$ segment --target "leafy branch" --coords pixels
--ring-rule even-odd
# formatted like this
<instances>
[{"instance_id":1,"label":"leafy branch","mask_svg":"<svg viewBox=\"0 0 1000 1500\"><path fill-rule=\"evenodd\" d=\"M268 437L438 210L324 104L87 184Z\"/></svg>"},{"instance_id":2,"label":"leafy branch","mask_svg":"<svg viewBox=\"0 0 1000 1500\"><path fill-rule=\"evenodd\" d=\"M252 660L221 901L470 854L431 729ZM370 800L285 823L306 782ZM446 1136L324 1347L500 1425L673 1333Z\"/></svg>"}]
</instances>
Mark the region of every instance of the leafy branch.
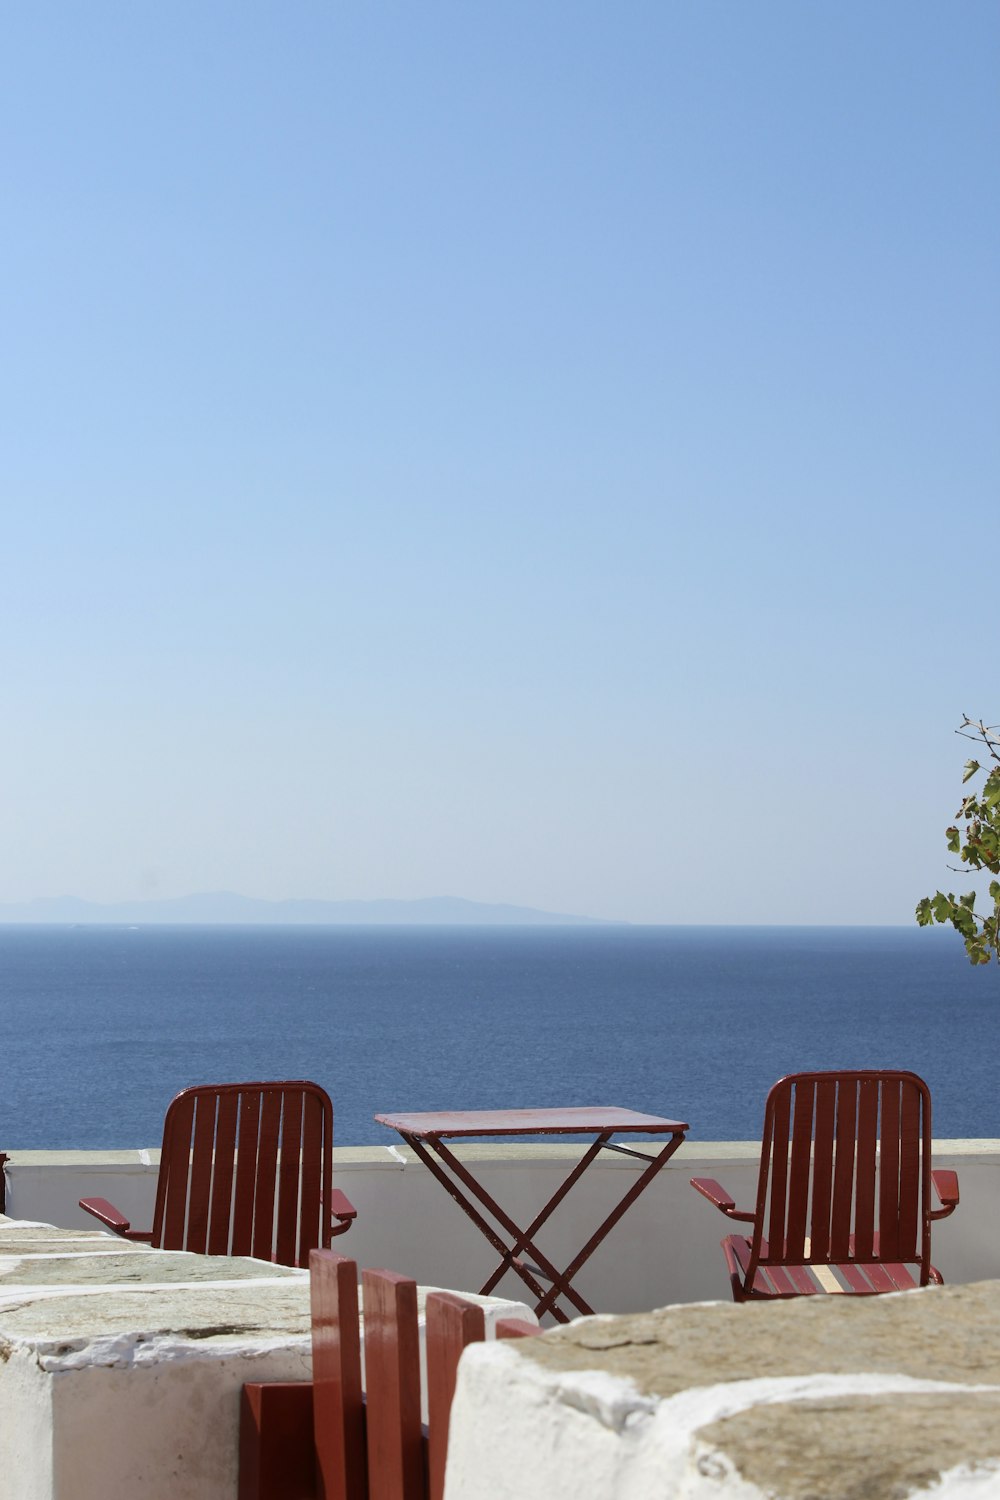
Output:
<instances>
[{"instance_id":1,"label":"leafy branch","mask_svg":"<svg viewBox=\"0 0 1000 1500\"><path fill-rule=\"evenodd\" d=\"M985 754L986 765L977 759L969 759L964 765L963 786L985 773L984 783L964 796L954 824L946 830L947 849L963 861L960 867L948 866L960 873L967 869L1000 876L1000 725L991 725L964 716L956 733L977 743ZM977 892L972 891L958 897L937 891L933 897L924 897L918 902L915 915L918 925L951 923L962 936L970 961L975 965L989 963L993 957L1000 964L1000 879L989 882L988 895L993 904L992 911L976 911Z\"/></svg>"}]
</instances>

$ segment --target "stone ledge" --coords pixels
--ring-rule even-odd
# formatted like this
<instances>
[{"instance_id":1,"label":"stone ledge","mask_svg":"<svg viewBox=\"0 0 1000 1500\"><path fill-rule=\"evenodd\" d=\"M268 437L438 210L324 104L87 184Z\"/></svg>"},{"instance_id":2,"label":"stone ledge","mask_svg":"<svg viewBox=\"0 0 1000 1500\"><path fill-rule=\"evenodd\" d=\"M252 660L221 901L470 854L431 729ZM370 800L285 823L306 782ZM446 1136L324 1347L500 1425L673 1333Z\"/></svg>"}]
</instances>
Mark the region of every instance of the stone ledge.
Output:
<instances>
[{"instance_id":1,"label":"stone ledge","mask_svg":"<svg viewBox=\"0 0 1000 1500\"><path fill-rule=\"evenodd\" d=\"M22 1167L55 1169L108 1168L147 1170L159 1166L159 1146L121 1150L33 1149L6 1148L11 1159L7 1165L8 1172ZM504 1162L520 1160L535 1161L572 1159L582 1154L587 1145L551 1143L472 1144L449 1142L449 1147L460 1159ZM418 1160L412 1150L397 1138L372 1146L334 1146L334 1161L336 1171L382 1166L391 1168ZM681 1168L685 1160L742 1163L759 1161L760 1141L711 1141L688 1138L666 1170ZM982 1158L987 1161L1000 1160L1000 1138L952 1138L933 1141L934 1162L944 1158ZM628 1165L629 1158L609 1152L598 1159L601 1165ZM653 1150L657 1141L637 1139L636 1149Z\"/></svg>"},{"instance_id":2,"label":"stone ledge","mask_svg":"<svg viewBox=\"0 0 1000 1500\"><path fill-rule=\"evenodd\" d=\"M463 1358L452 1424L447 1500L577 1500L581 1494L605 1494L631 1500L903 1500L935 1484L934 1496L1000 1497L1000 1282L867 1298L810 1298L768 1305L698 1304L638 1315L584 1319L530 1341L470 1350Z\"/></svg>"},{"instance_id":3,"label":"stone ledge","mask_svg":"<svg viewBox=\"0 0 1000 1500\"><path fill-rule=\"evenodd\" d=\"M311 1376L311 1325L309 1272L248 1258L161 1251L122 1240L102 1230L72 1230L0 1217L0 1493L5 1500L225 1500L236 1500L240 1388L247 1381L305 1381ZM502 1298L474 1298L484 1309L489 1337L499 1317L533 1318L525 1305ZM422 1346L425 1301L430 1286L417 1291Z\"/></svg>"}]
</instances>

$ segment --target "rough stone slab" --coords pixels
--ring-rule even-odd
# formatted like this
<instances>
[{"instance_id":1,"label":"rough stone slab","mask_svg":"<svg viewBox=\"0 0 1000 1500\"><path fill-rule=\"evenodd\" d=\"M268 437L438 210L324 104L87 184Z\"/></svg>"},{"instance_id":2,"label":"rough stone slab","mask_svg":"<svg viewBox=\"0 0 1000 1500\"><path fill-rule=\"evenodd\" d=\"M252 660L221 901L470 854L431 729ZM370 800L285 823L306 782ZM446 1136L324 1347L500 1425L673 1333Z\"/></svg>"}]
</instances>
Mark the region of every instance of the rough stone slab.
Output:
<instances>
[{"instance_id":1,"label":"rough stone slab","mask_svg":"<svg viewBox=\"0 0 1000 1500\"><path fill-rule=\"evenodd\" d=\"M247 1381L304 1381L311 1378L310 1280L307 1271L250 1259L158 1251L99 1231L64 1231L45 1225L3 1220L0 1231L0 1497L9 1500L236 1500L239 1397ZM520 1303L484 1298L488 1327L500 1316L531 1316ZM429 1287L418 1289L418 1311L423 1312Z\"/></svg>"},{"instance_id":2,"label":"rough stone slab","mask_svg":"<svg viewBox=\"0 0 1000 1500\"><path fill-rule=\"evenodd\" d=\"M121 1367L183 1356L201 1358L294 1345L308 1352L310 1332L308 1284L297 1278L280 1285L266 1281L255 1287L220 1280L211 1285L179 1285L167 1288L138 1284L129 1288L112 1285L40 1295L38 1288L24 1288L23 1300L0 1304L0 1356L18 1347L32 1349L39 1367L49 1372L86 1365Z\"/></svg>"},{"instance_id":3,"label":"rough stone slab","mask_svg":"<svg viewBox=\"0 0 1000 1500\"><path fill-rule=\"evenodd\" d=\"M530 1344L531 1359L549 1369L578 1370L596 1367L632 1380L642 1393L666 1396L710 1380L714 1382L812 1375L818 1370L838 1374L883 1372L922 1378L1000 1384L1000 1281L879 1297L808 1297L775 1304L696 1304L629 1316L581 1319Z\"/></svg>"},{"instance_id":4,"label":"rough stone slab","mask_svg":"<svg viewBox=\"0 0 1000 1500\"><path fill-rule=\"evenodd\" d=\"M0 1254L10 1251L27 1254L29 1243L42 1252L49 1252L69 1244L96 1249L107 1247L118 1251L129 1250L149 1253L151 1246L142 1242L126 1240L105 1230L66 1229L39 1222L13 1219L0 1215Z\"/></svg>"},{"instance_id":5,"label":"rough stone slab","mask_svg":"<svg viewBox=\"0 0 1000 1500\"><path fill-rule=\"evenodd\" d=\"M149 1256L136 1256L110 1245L106 1251L62 1251L46 1254L14 1255L0 1251L0 1301L7 1300L13 1289L20 1286L43 1287L61 1286L184 1283L290 1277L306 1277L308 1273L244 1257L218 1258L183 1252L162 1252Z\"/></svg>"},{"instance_id":6,"label":"rough stone slab","mask_svg":"<svg viewBox=\"0 0 1000 1500\"><path fill-rule=\"evenodd\" d=\"M700 1304L626 1317L584 1319L534 1339L469 1349L463 1357L452 1420L446 1500L578 1500L584 1495L620 1500L902 1500L931 1491L935 1500L1000 1498L1000 1282L870 1298L816 1297L769 1305Z\"/></svg>"},{"instance_id":7,"label":"rough stone slab","mask_svg":"<svg viewBox=\"0 0 1000 1500\"><path fill-rule=\"evenodd\" d=\"M957 1442L966 1467L981 1467L980 1484L990 1483L992 1495L1000 1494L1000 1472L991 1477L986 1464L998 1459L1000 1424L1000 1392L966 1392L841 1398L757 1406L699 1429L698 1442L710 1451L701 1455L702 1470L737 1474L765 1493L772 1492L786 1500L871 1500L875 1497L909 1496L938 1483L943 1475L955 1467Z\"/></svg>"}]
</instances>

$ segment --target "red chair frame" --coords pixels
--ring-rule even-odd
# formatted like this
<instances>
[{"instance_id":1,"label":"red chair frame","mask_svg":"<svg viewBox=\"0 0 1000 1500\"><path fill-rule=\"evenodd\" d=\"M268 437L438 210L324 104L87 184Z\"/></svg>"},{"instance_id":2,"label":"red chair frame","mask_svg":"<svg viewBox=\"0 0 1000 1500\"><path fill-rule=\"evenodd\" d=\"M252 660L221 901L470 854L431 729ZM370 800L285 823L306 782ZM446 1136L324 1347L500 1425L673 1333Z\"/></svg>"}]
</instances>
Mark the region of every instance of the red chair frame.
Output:
<instances>
[{"instance_id":1,"label":"red chair frame","mask_svg":"<svg viewBox=\"0 0 1000 1500\"><path fill-rule=\"evenodd\" d=\"M714 1179L692 1178L692 1185L730 1218L753 1224L751 1236L731 1235L722 1241L735 1301L774 1299L832 1291L868 1295L942 1283L942 1277L931 1263L931 1223L952 1213L960 1200L956 1173L931 1169L931 1099L927 1084L913 1072L892 1070L797 1073L773 1085L766 1102L756 1205L752 1212L738 1210L732 1197ZM931 1207L932 1183L943 1207Z\"/></svg>"},{"instance_id":2,"label":"red chair frame","mask_svg":"<svg viewBox=\"0 0 1000 1500\"><path fill-rule=\"evenodd\" d=\"M80 1206L122 1237L162 1248L223 1255L245 1255L294 1266L307 1266L312 1248L328 1248L333 1237L348 1231L357 1213L344 1194L332 1187L333 1112L330 1098L318 1084L303 1080L193 1086L175 1096L166 1113L152 1230L139 1232L107 1199L80 1199Z\"/></svg>"}]
</instances>

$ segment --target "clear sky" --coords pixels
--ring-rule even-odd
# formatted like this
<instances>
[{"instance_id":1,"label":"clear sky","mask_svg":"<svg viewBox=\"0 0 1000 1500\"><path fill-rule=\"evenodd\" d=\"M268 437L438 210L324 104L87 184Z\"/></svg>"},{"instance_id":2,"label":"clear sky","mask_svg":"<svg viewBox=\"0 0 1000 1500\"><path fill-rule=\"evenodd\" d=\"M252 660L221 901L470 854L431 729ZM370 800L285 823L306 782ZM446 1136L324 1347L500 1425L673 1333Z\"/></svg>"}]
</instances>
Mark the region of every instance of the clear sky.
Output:
<instances>
[{"instance_id":1,"label":"clear sky","mask_svg":"<svg viewBox=\"0 0 1000 1500\"><path fill-rule=\"evenodd\" d=\"M942 831L957 807L964 743L951 735L963 712L1000 719L996 545L1000 391L1000 8L991 0L820 4L561 0L171 4L7 5L0 35L0 409L2 484L0 901L69 893L103 901L227 888L262 897L462 896L649 922L909 922L917 898L948 878Z\"/></svg>"}]
</instances>

